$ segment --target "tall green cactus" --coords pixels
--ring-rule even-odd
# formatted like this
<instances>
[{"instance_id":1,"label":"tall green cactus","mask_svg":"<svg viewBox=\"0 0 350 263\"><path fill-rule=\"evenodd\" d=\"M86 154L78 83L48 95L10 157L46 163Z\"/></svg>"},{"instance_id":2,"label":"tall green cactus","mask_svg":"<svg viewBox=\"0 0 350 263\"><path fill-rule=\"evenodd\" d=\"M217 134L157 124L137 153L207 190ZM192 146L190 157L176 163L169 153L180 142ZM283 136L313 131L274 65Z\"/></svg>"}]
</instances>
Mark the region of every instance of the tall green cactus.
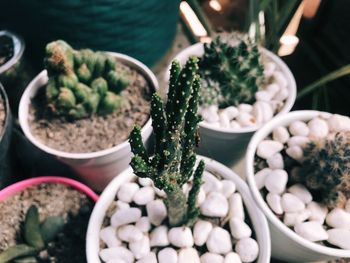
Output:
<instances>
[{"instance_id":1,"label":"tall green cactus","mask_svg":"<svg viewBox=\"0 0 350 263\"><path fill-rule=\"evenodd\" d=\"M202 176L205 162L201 161L195 170L196 155L194 149L198 141L198 124L201 118L197 115L198 105L198 96L200 85L200 80L197 74L198 66L198 58L192 57L187 62L182 70L177 60L172 63L169 87L168 98L165 108L162 100L157 93L153 95L151 103L151 111L152 123L156 144L154 157L150 158L142 142L141 131L140 127L136 126L130 134L129 139L132 151L134 154L131 164L136 175L140 177L147 177L152 179L156 187L165 191L167 195L166 202L168 212L169 222L171 226L176 226L184 224L192 225L200 213L196 205L196 201L202 180ZM192 188L189 193L188 197L182 192L182 187L193 175Z\"/></svg>"},{"instance_id":2,"label":"tall green cactus","mask_svg":"<svg viewBox=\"0 0 350 263\"><path fill-rule=\"evenodd\" d=\"M46 89L46 95L48 106L52 113L72 119L84 118L96 113L101 114L109 114L121 106L122 100L120 92L127 87L129 82L122 72L116 72L116 60L109 55L101 52L94 52L88 49L79 50L75 50L64 41L59 40L49 43L46 47L46 55L44 60L45 66L49 74L49 80Z\"/></svg>"}]
</instances>

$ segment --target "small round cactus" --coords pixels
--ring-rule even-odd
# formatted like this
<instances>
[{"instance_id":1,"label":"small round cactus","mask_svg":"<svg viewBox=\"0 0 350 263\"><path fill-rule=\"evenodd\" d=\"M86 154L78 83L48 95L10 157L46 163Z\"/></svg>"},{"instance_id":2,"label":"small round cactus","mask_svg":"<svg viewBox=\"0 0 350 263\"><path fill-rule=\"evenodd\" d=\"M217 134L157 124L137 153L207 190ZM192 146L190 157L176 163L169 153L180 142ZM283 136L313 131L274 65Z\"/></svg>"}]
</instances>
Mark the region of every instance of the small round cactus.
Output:
<instances>
[{"instance_id":1,"label":"small round cactus","mask_svg":"<svg viewBox=\"0 0 350 263\"><path fill-rule=\"evenodd\" d=\"M129 85L129 81L123 72L116 72L116 60L109 55L101 52L94 52L89 49L75 50L65 42L61 40L57 40L48 44L46 47L45 66L48 71L49 76L49 80L46 86L46 96L48 107L53 114L71 119L78 119L88 117L96 113L101 115L105 114L109 114L121 107L122 101L120 93Z\"/></svg>"}]
</instances>

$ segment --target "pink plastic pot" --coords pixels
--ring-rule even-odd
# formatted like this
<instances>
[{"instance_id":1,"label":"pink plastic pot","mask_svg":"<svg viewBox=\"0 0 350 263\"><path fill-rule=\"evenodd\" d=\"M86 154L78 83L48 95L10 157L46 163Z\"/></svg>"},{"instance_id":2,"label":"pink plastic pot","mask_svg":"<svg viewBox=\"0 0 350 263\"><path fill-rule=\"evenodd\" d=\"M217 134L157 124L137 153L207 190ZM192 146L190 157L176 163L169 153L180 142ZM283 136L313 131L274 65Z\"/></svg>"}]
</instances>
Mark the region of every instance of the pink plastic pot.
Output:
<instances>
[{"instance_id":1,"label":"pink plastic pot","mask_svg":"<svg viewBox=\"0 0 350 263\"><path fill-rule=\"evenodd\" d=\"M0 202L21 191L29 187L43 183L55 183L67 185L72 187L78 191L85 194L88 197L94 202L96 202L97 201L99 197L95 192L85 185L75 180L63 177L49 176L42 176L44 177L40 177L28 179L21 181L7 187L0 191Z\"/></svg>"}]
</instances>

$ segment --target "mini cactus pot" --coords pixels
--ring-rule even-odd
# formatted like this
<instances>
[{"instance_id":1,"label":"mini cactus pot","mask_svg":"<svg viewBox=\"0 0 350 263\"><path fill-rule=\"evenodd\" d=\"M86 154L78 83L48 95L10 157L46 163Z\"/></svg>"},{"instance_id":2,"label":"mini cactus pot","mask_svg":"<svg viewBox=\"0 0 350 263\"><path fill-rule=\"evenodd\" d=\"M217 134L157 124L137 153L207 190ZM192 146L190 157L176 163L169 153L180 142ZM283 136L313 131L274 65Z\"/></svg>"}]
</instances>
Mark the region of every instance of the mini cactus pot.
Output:
<instances>
[{"instance_id":1,"label":"mini cactus pot","mask_svg":"<svg viewBox=\"0 0 350 263\"><path fill-rule=\"evenodd\" d=\"M296 95L296 84L292 73L283 61L278 56L263 48L258 48L262 56L270 65L264 65L265 69L264 73L269 75L277 73L278 77L282 77L284 84L284 89L289 95L279 102L278 109L273 114L266 111L264 99L255 103L260 105L252 105L240 102L241 104L231 107L234 105L219 110L217 105L213 105L206 108L201 107L200 112L204 120L200 124L200 130L201 140L198 151L201 154L215 159L227 165L232 165L241 158L251 137L258 128L266 121L274 116L281 115L289 112L294 103ZM191 56L203 57L204 53L204 43L197 43L181 51L175 58L182 64ZM213 98L214 94L209 94L208 98ZM275 82L267 86L272 86L276 87ZM257 94L262 90L252 95L257 98ZM164 78L169 79L168 73ZM272 105L272 99L270 96L270 104ZM263 89L263 94L267 92Z\"/></svg>"},{"instance_id":2,"label":"mini cactus pot","mask_svg":"<svg viewBox=\"0 0 350 263\"><path fill-rule=\"evenodd\" d=\"M19 110L19 119L21 127L25 135L30 142L45 153L55 157L72 168L95 190L102 191L112 178L127 167L131 158L131 153L129 143L125 141L111 148L106 149L93 152L75 153L71 153L54 149L46 145L36 138L31 131L28 120L29 116L29 108L31 100L37 95L40 89L44 87L48 82L48 78L47 71L45 70L36 76L28 86L21 99ZM135 59L125 55L117 53L108 53L119 62L135 70L145 78L151 90L153 91L158 89L158 83L155 76L145 65ZM142 128L142 137L144 141L148 141L150 135L152 130L151 125L151 119L149 118Z\"/></svg>"},{"instance_id":3,"label":"mini cactus pot","mask_svg":"<svg viewBox=\"0 0 350 263\"><path fill-rule=\"evenodd\" d=\"M313 262L350 257L349 235L350 227L349 197L348 176L348 150L350 146L347 138L350 130L350 117L315 111L295 111L277 117L265 125L254 134L248 146L246 157L246 174L250 189L255 200L268 219L272 238L272 255L279 259L290 262Z\"/></svg>"},{"instance_id":4,"label":"mini cactus pot","mask_svg":"<svg viewBox=\"0 0 350 263\"><path fill-rule=\"evenodd\" d=\"M87 263L93 263L103 262L108 258L123 259L127 262L133 262L133 259L139 260L149 258L150 262L201 262L211 262L215 259L223 260L225 254L220 249L226 249L233 251L227 255L228 262L235 262L242 257L242 262L270 262L270 235L266 219L257 207L253 200L246 184L242 179L228 168L213 160L198 156L205 164L204 181L201 192L206 188L208 192L210 187L222 186L221 191L229 185L235 185L235 191L229 199L231 208L236 206L236 197L239 196L240 202L239 206L243 204L245 212L233 209L234 217L246 216L242 222L251 222L244 225L251 229L251 238L242 238L240 242L235 237L231 237L242 244L248 240L256 240L258 247L258 254L255 246L251 247L248 243L242 247L229 244L227 249L226 236L223 232L233 235L219 226L213 227L215 220L210 223L210 217L205 217L209 220L198 218L194 223L194 227L170 227L168 222L162 214L162 207L155 206L154 215L146 214L138 222L128 221L139 208L133 202L143 203L149 212L153 204L163 204L164 192L154 187L151 180L136 177L131 168L125 170L108 185L101 195L91 215L86 240ZM141 221L146 221L146 227L143 231L147 242L128 242L118 237L124 238L123 228L132 228L138 232L134 235L136 239L140 231L138 227L143 227ZM196 249L193 243L200 246L206 243L210 246L211 254ZM201 200L202 208L206 207L205 202L210 200L216 192L214 190ZM123 216L129 223L123 223L120 219L115 220L123 209L131 211ZM236 230L241 235L247 235L247 227L240 227ZM222 231L223 236L212 242L214 236ZM135 186L139 189L124 191L130 186ZM218 202L214 206L222 208L223 202ZM154 194L149 199L148 189ZM128 245L121 249L122 243ZM241 220L236 218L232 220L236 222ZM130 205L126 199L130 197ZM208 234L201 236L200 232ZM221 195L218 191L216 195ZM111 222L113 226L108 226ZM208 233L212 230L212 234ZM158 213L160 218L156 215Z\"/></svg>"}]
</instances>

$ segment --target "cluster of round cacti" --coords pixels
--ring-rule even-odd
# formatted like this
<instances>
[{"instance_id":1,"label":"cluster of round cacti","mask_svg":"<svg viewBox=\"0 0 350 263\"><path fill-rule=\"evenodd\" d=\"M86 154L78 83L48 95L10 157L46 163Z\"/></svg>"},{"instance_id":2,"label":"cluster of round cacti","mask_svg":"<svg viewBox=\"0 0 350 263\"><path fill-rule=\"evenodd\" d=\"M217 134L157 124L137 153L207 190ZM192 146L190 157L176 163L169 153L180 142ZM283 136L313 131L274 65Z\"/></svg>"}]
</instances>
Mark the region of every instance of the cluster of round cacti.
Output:
<instances>
[{"instance_id":1,"label":"cluster of round cacti","mask_svg":"<svg viewBox=\"0 0 350 263\"><path fill-rule=\"evenodd\" d=\"M255 99L255 94L264 81L263 66L261 62L260 54L257 46L249 41L242 40L238 43L231 43L232 41L223 39L219 36L210 43L204 45L204 54L200 61L199 67L202 80L201 97L201 105L211 105L215 104L221 107L236 106L241 103L246 103L251 104Z\"/></svg>"},{"instance_id":2,"label":"cluster of round cacti","mask_svg":"<svg viewBox=\"0 0 350 263\"><path fill-rule=\"evenodd\" d=\"M64 41L59 40L50 43L46 46L45 65L49 75L49 80L46 89L46 95L48 106L53 114L66 117L70 119L78 119L90 116L96 113L102 115L111 113L121 106L122 98L119 93L128 86L129 81L122 72L116 72L116 60L108 54L100 52L94 52L89 49L75 50Z\"/></svg>"}]
</instances>

